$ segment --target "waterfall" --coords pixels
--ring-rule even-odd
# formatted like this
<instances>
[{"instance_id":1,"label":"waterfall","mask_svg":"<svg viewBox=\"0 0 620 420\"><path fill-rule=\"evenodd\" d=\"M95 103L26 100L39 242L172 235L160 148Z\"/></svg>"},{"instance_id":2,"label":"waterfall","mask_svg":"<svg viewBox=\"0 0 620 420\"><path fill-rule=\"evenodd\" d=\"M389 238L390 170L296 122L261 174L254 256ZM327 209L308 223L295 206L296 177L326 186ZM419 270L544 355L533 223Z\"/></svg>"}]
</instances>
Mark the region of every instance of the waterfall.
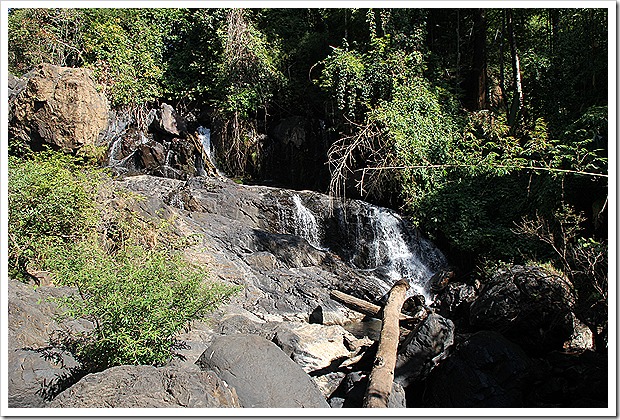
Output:
<instances>
[{"instance_id":1,"label":"waterfall","mask_svg":"<svg viewBox=\"0 0 620 420\"><path fill-rule=\"evenodd\" d=\"M446 258L431 242L422 237L417 229L392 210L380 207L358 200L347 200L337 205L331 213L328 202L316 193L302 192L292 192L288 197L289 206L280 206L280 221L283 231L302 237L308 241L313 247L336 254L352 268L364 271L386 293L397 279L405 278L409 281L411 288L407 295L422 294L429 303L431 296L429 280L437 271L447 266ZM314 204L311 211L307 205L309 198Z\"/></svg>"},{"instance_id":2,"label":"waterfall","mask_svg":"<svg viewBox=\"0 0 620 420\"><path fill-rule=\"evenodd\" d=\"M301 198L298 194L294 194L292 198L295 208L295 227L294 225L295 235L300 236L307 240L312 246L319 249L323 249L321 245L321 231L317 222L315 215L302 203Z\"/></svg>"},{"instance_id":3,"label":"waterfall","mask_svg":"<svg viewBox=\"0 0 620 420\"><path fill-rule=\"evenodd\" d=\"M412 290L423 295L428 298L429 285L427 283L438 268L445 265L445 257L427 240L417 235L408 238L404 221L399 215L386 209L372 206L370 214L374 238L370 241L368 258L372 268L382 267L389 278L394 281L406 277L410 282Z\"/></svg>"},{"instance_id":4,"label":"waterfall","mask_svg":"<svg viewBox=\"0 0 620 420\"><path fill-rule=\"evenodd\" d=\"M218 175L225 177L226 175L222 172L220 170L216 164L215 160L213 156L212 145L210 137L210 129L200 126L197 129L197 134L202 146L204 154L208 160L215 169Z\"/></svg>"},{"instance_id":5,"label":"waterfall","mask_svg":"<svg viewBox=\"0 0 620 420\"><path fill-rule=\"evenodd\" d=\"M408 295L415 293L422 294L428 302L431 298L429 281L433 274L447 265L446 258L432 243L421 236L415 227L409 225L394 211L357 200L349 200L334 214L333 223L336 227L326 231L326 241L329 248L352 266L366 272L377 279L377 283L387 292L393 283L402 277L409 280L411 288Z\"/></svg>"}]
</instances>

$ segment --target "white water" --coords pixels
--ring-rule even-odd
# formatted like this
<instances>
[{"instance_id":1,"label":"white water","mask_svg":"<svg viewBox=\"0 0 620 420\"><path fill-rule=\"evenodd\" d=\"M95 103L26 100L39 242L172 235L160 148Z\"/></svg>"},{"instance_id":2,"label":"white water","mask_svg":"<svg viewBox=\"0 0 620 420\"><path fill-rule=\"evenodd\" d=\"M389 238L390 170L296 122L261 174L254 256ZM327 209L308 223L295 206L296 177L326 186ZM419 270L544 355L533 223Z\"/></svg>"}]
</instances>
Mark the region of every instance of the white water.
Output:
<instances>
[{"instance_id":1,"label":"white water","mask_svg":"<svg viewBox=\"0 0 620 420\"><path fill-rule=\"evenodd\" d=\"M319 249L323 249L321 245L321 230L314 214L303 204L300 196L296 194L292 197L295 208L295 227L294 225L295 235L302 237L308 241L312 246Z\"/></svg>"},{"instance_id":2,"label":"white water","mask_svg":"<svg viewBox=\"0 0 620 420\"><path fill-rule=\"evenodd\" d=\"M428 241L420 237L408 239L403 229L405 225L400 216L393 212L372 206L370 215L373 225L374 237L369 246L369 261L372 267L383 267L390 279L395 281L402 278L409 279L412 290L423 295L428 299L428 282L435 271L432 266L445 264L445 257Z\"/></svg>"},{"instance_id":3,"label":"white water","mask_svg":"<svg viewBox=\"0 0 620 420\"><path fill-rule=\"evenodd\" d=\"M216 169L217 174L225 178L225 173L221 172L217 165L213 156L212 145L210 137L210 129L200 126L197 129L197 134L202 146L204 153L207 157L212 166Z\"/></svg>"}]
</instances>

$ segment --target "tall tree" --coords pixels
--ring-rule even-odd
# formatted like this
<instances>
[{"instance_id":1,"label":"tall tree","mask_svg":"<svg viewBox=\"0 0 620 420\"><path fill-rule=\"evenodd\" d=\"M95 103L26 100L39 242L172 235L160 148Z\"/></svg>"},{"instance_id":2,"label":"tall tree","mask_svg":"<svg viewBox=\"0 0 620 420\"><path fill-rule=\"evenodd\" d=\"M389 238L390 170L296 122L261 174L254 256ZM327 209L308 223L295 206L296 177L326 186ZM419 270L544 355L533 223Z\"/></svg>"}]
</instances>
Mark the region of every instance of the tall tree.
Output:
<instances>
[{"instance_id":1,"label":"tall tree","mask_svg":"<svg viewBox=\"0 0 620 420\"><path fill-rule=\"evenodd\" d=\"M521 72L520 63L514 31L513 16L512 9L508 9L506 13L508 37L510 46L511 54L514 87L513 94L512 103L508 117L508 124L513 132L518 124L520 118L521 118L524 105L524 98L522 86Z\"/></svg>"}]
</instances>

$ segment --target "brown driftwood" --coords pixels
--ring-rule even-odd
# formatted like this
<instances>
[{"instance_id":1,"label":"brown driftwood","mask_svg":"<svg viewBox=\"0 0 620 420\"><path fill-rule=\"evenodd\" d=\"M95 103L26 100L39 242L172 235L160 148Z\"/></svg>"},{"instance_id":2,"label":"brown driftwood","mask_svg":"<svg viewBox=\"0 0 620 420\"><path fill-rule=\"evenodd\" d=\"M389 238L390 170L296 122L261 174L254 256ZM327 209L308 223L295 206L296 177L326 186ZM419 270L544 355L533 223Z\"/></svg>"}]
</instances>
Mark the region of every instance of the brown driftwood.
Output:
<instances>
[{"instance_id":1,"label":"brown driftwood","mask_svg":"<svg viewBox=\"0 0 620 420\"><path fill-rule=\"evenodd\" d=\"M345 306L351 309L366 315L377 318L381 316L381 307L361 299L352 296L337 290L332 290L330 293L330 298L341 303ZM399 320L400 324L406 327L416 323L425 317L426 313L422 315L414 317L402 314L399 315Z\"/></svg>"},{"instance_id":2,"label":"brown driftwood","mask_svg":"<svg viewBox=\"0 0 620 420\"><path fill-rule=\"evenodd\" d=\"M390 292L385 306L383 310L382 325L378 346L373 368L369 376L368 387L365 396L363 406L373 408L387 408L388 400L392 388L400 334L399 321L400 312L405 299L409 284L404 278L394 284Z\"/></svg>"}]
</instances>

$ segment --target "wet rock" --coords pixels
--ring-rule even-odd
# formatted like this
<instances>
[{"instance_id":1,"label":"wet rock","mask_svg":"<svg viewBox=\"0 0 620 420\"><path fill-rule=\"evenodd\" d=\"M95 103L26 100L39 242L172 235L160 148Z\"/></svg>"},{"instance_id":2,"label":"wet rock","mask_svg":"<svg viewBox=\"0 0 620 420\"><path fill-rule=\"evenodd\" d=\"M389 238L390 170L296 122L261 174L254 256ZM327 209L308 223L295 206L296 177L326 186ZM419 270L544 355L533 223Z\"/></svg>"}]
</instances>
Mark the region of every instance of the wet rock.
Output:
<instances>
[{"instance_id":1,"label":"wet rock","mask_svg":"<svg viewBox=\"0 0 620 420\"><path fill-rule=\"evenodd\" d=\"M472 304L470 310L470 324L478 328L498 331L520 345L526 350L535 353L561 349L564 342L568 340L574 332L572 310L575 299L567 280L557 275L550 273L539 267L514 266L498 271L483 287L478 298Z\"/></svg>"},{"instance_id":2,"label":"wet rock","mask_svg":"<svg viewBox=\"0 0 620 420\"><path fill-rule=\"evenodd\" d=\"M86 145L95 145L101 132L105 129L108 121L108 105L104 95L98 92L90 69L62 67L48 64L41 64L21 78L25 81L26 86L13 96L10 102L11 116L9 136L17 138L39 150L44 144L68 151L74 151Z\"/></svg>"},{"instance_id":3,"label":"wet rock","mask_svg":"<svg viewBox=\"0 0 620 420\"><path fill-rule=\"evenodd\" d=\"M70 408L120 407L124 408L143 407L201 407L205 408L230 407L239 407L239 402L234 390L227 386L214 372L206 371L186 371L168 367L157 368L152 366L117 366L98 373L86 375L78 382L57 396L51 403L49 407Z\"/></svg>"},{"instance_id":4,"label":"wet rock","mask_svg":"<svg viewBox=\"0 0 620 420\"><path fill-rule=\"evenodd\" d=\"M480 331L459 344L439 366L432 370L428 377L426 390L424 394L424 405L431 407L520 407L524 405L524 388L531 365L531 361L520 347L495 332L489 331Z\"/></svg>"},{"instance_id":5,"label":"wet rock","mask_svg":"<svg viewBox=\"0 0 620 420\"><path fill-rule=\"evenodd\" d=\"M241 406L246 407L328 407L327 403L315 384L306 373L274 344L257 335L234 335L216 337L197 362L202 370L213 370L232 387L236 390Z\"/></svg>"},{"instance_id":6,"label":"wet rock","mask_svg":"<svg viewBox=\"0 0 620 420\"><path fill-rule=\"evenodd\" d=\"M447 349L454 343L454 325L452 321L432 312L417 328L409 333L401 344L398 352L394 380L405 388L415 381L419 381L423 380L441 359L445 357Z\"/></svg>"}]
</instances>

